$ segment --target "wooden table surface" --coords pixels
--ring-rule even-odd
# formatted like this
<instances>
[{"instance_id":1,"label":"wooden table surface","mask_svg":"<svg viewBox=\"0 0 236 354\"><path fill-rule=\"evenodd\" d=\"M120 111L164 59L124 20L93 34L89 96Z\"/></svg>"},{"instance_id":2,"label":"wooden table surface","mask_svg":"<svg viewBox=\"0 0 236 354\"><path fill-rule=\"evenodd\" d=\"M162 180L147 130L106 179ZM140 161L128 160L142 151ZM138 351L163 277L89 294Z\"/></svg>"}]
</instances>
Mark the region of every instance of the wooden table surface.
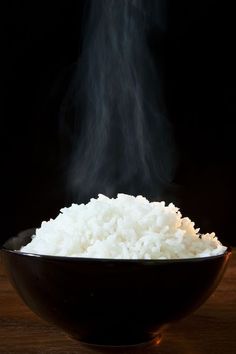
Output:
<instances>
[{"instance_id":1,"label":"wooden table surface","mask_svg":"<svg viewBox=\"0 0 236 354\"><path fill-rule=\"evenodd\" d=\"M51 353L64 354L92 354L99 353L140 354L142 353L149 354L236 354L236 250L235 248L229 264L223 279L215 292L201 308L193 314L185 319L177 323L164 332L163 339L159 345L155 344L145 346L125 348L98 348L85 346L69 338L59 330L40 319L27 308L15 292L5 276L3 267L0 262L0 354L31 353L47 354Z\"/></svg>"}]
</instances>

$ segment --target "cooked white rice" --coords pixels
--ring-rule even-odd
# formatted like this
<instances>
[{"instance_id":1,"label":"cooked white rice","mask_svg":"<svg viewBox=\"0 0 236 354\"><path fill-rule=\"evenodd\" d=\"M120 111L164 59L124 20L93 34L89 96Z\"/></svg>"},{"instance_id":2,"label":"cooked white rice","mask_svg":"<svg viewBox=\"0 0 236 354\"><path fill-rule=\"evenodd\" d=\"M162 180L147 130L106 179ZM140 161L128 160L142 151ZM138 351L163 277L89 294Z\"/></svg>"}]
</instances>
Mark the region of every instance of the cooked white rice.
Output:
<instances>
[{"instance_id":1,"label":"cooked white rice","mask_svg":"<svg viewBox=\"0 0 236 354\"><path fill-rule=\"evenodd\" d=\"M202 235L199 234L199 229L194 229L194 224L188 217L183 217L178 209L172 203L165 207L165 202L150 202L145 198L141 196L136 197L119 193L116 199L112 199L100 194L97 199L93 199L86 205L73 204L68 208L63 208L56 218L42 223L41 228L37 229L30 243L21 248L22 252L50 255L76 257L108 258L119 259L174 259L213 256L224 253L226 249L217 238L214 233Z\"/></svg>"}]
</instances>

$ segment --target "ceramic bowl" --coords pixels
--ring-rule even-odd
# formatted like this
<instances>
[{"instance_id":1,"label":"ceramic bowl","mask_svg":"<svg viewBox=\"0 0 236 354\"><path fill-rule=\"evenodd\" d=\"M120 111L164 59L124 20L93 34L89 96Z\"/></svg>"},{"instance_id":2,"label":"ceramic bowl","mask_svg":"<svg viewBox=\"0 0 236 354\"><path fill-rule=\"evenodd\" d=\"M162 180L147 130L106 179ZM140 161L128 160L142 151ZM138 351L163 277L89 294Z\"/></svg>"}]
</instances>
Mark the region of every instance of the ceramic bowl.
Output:
<instances>
[{"instance_id":1,"label":"ceramic bowl","mask_svg":"<svg viewBox=\"0 0 236 354\"><path fill-rule=\"evenodd\" d=\"M41 318L54 324L74 338L82 342L101 345L131 345L151 341L158 337L165 326L190 314L206 301L216 288L222 277L231 253L230 248L222 255L200 258L173 260L126 260L58 257L23 253L19 251L20 247L29 243L34 230L26 230L17 236L8 240L1 249L2 259L10 281L27 306Z\"/></svg>"}]
</instances>

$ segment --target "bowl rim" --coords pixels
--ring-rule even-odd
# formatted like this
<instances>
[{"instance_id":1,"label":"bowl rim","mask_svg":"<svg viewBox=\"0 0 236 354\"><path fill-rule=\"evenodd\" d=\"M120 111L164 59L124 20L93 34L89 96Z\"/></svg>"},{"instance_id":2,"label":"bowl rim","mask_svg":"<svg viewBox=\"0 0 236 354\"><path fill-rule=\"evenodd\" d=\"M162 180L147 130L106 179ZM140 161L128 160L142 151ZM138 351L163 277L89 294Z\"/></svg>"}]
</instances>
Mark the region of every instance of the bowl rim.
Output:
<instances>
[{"instance_id":1,"label":"bowl rim","mask_svg":"<svg viewBox=\"0 0 236 354\"><path fill-rule=\"evenodd\" d=\"M159 259L131 259L109 258L98 258L86 257L64 256L50 255L40 254L29 252L23 252L19 250L12 250L7 248L6 244L13 239L20 237L24 232L29 230L25 230L14 237L9 238L0 248L1 253L16 255L22 257L40 258L42 260L55 261L66 262L70 261L75 262L81 262L112 263L128 263L132 264L137 263L154 264L152 263L158 264L188 263L201 262L208 261L220 258L230 257L232 253L232 247L225 245L226 249L224 253L218 255L198 257L186 258Z\"/></svg>"}]
</instances>

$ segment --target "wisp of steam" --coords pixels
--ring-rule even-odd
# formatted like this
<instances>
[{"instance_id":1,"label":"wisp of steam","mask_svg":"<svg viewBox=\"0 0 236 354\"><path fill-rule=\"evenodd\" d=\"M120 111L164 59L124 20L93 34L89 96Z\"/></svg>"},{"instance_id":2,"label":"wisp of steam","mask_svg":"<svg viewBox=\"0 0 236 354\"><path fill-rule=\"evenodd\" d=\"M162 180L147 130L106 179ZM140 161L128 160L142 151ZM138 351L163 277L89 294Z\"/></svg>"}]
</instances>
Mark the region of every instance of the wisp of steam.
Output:
<instances>
[{"instance_id":1,"label":"wisp of steam","mask_svg":"<svg viewBox=\"0 0 236 354\"><path fill-rule=\"evenodd\" d=\"M84 16L84 23L82 45L82 49L68 93L63 103L61 127L62 132L67 141L69 148L66 159L68 163L67 170L67 183L69 192L74 202L85 202L101 193L111 197L120 192L136 195L141 194L151 199L159 199L164 198L174 176L176 164L176 152L171 125L168 119L163 98L160 61L154 59L150 46L149 39L153 26L161 39L165 34L165 16L164 1L142 0L93 0L88 2ZM152 16L153 10L157 17Z\"/></svg>"}]
</instances>

